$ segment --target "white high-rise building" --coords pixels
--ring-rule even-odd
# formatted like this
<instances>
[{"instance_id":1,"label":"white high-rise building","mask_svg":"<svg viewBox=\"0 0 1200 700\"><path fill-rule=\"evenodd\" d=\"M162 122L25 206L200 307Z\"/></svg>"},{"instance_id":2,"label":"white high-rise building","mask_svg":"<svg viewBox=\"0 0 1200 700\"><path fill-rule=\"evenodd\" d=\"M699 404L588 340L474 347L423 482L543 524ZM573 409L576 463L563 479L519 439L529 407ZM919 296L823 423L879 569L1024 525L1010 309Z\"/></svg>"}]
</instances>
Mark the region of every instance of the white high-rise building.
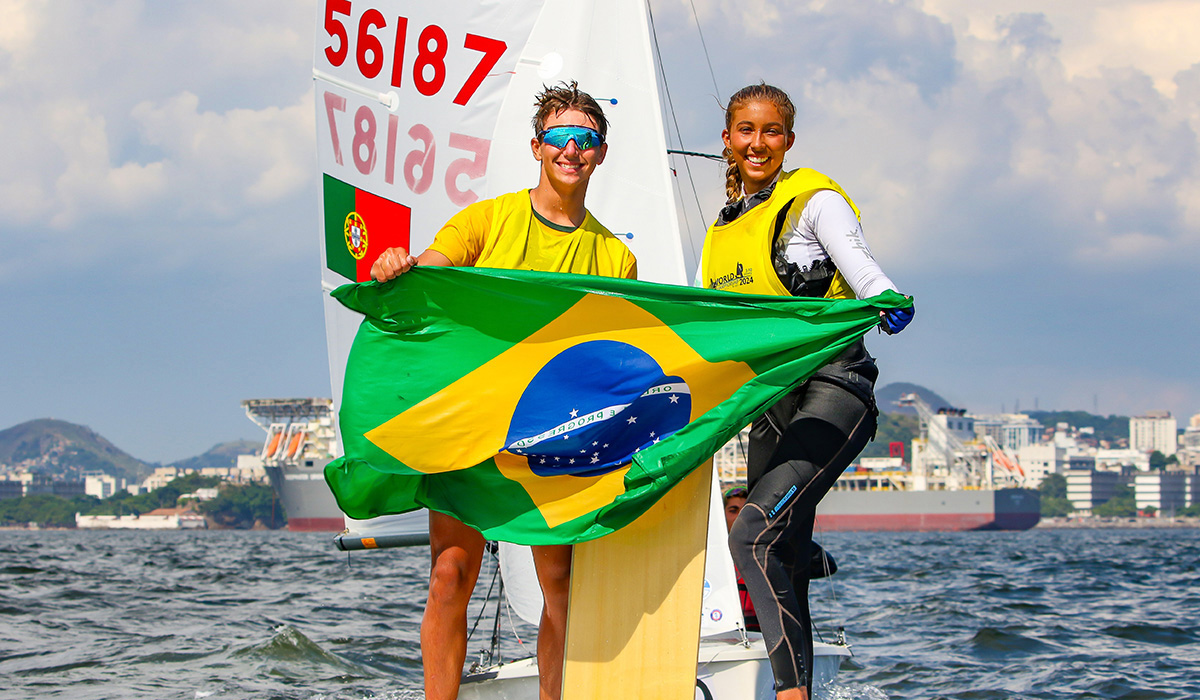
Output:
<instances>
[{"instance_id":1,"label":"white high-rise building","mask_svg":"<svg viewBox=\"0 0 1200 700\"><path fill-rule=\"evenodd\" d=\"M1024 472L1024 485L1029 488L1037 488L1048 474L1064 472L1067 464L1066 449L1051 443L1039 443L1041 444L1023 446L1017 453L1018 461Z\"/></svg>"},{"instance_id":2,"label":"white high-rise building","mask_svg":"<svg viewBox=\"0 0 1200 700\"><path fill-rule=\"evenodd\" d=\"M1137 510L1143 511L1150 507L1156 509L1158 517L1173 516L1179 510L1191 505L1191 480L1193 476L1183 473L1155 473L1139 474L1135 476L1135 497Z\"/></svg>"},{"instance_id":3,"label":"white high-rise building","mask_svg":"<svg viewBox=\"0 0 1200 700\"><path fill-rule=\"evenodd\" d=\"M1039 422L1024 414L999 414L997 415L974 415L969 417L974 419L973 429L977 436L990 435L1005 450L1014 454L1027 445L1035 445L1040 442L1044 428Z\"/></svg>"},{"instance_id":4,"label":"white high-rise building","mask_svg":"<svg viewBox=\"0 0 1200 700\"><path fill-rule=\"evenodd\" d=\"M1136 450L1147 452L1160 451L1165 457L1176 453L1178 444L1177 433L1177 420L1167 411L1149 411L1145 416L1130 417L1130 448Z\"/></svg>"}]
</instances>

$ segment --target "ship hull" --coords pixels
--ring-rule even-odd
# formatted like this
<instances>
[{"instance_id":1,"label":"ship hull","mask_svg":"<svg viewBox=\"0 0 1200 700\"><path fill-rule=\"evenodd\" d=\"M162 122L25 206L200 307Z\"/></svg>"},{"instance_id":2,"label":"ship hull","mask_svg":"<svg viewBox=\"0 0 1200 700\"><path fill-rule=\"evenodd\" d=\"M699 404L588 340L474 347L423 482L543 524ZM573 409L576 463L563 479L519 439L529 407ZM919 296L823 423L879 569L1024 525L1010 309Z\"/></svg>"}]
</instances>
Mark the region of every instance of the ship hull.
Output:
<instances>
[{"instance_id":1,"label":"ship hull","mask_svg":"<svg viewBox=\"0 0 1200 700\"><path fill-rule=\"evenodd\" d=\"M324 466L327 460L306 460L299 465L270 466L266 468L271 482L288 518L287 529L291 531L316 532L339 532L345 528L344 517L324 479Z\"/></svg>"},{"instance_id":2,"label":"ship hull","mask_svg":"<svg viewBox=\"0 0 1200 700\"><path fill-rule=\"evenodd\" d=\"M977 530L1024 530L1034 527L1040 519L1040 493L1029 489L1002 489L998 490L930 491L830 491L817 508L816 531L954 531Z\"/></svg>"}]
</instances>

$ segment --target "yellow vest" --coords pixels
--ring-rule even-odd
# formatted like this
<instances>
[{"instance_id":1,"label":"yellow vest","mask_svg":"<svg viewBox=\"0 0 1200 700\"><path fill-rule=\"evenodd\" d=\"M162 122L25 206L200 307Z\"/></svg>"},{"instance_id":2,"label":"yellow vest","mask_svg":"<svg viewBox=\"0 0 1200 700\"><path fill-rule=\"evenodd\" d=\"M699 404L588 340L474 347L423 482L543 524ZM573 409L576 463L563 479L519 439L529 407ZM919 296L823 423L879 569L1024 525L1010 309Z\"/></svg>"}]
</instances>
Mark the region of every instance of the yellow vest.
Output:
<instances>
[{"instance_id":1,"label":"yellow vest","mask_svg":"<svg viewBox=\"0 0 1200 700\"><path fill-rule=\"evenodd\" d=\"M788 204L801 210L815 193L821 190L832 190L842 195L859 217L860 213L855 204L838 184L823 174L811 169L800 169L783 174L768 199L743 214L732 222L724 225L713 224L708 230L701 258L702 281L705 287L742 293L785 296L791 296L774 269L772 255L778 217ZM828 298L854 298L855 294L838 271L824 296Z\"/></svg>"},{"instance_id":2,"label":"yellow vest","mask_svg":"<svg viewBox=\"0 0 1200 700\"><path fill-rule=\"evenodd\" d=\"M636 260L627 247L588 212L582 226L570 231L561 231L541 221L534 213L527 189L474 203L451 218L438 232L429 248L445 255L454 265L507 269L527 269L551 272L564 272L636 279Z\"/></svg>"}]
</instances>

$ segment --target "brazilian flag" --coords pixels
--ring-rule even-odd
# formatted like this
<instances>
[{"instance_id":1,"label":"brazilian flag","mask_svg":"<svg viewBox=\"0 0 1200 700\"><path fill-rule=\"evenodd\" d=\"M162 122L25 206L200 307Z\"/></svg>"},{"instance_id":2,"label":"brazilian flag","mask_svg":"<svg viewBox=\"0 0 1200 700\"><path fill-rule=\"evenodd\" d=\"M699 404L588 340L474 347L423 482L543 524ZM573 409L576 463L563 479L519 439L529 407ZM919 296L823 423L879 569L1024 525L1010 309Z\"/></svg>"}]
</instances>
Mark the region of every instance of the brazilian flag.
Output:
<instances>
[{"instance_id":1,"label":"brazilian flag","mask_svg":"<svg viewBox=\"0 0 1200 700\"><path fill-rule=\"evenodd\" d=\"M388 283L347 284L332 293L341 303L365 316L349 355L339 419L345 456L328 464L324 473L341 509L352 518L363 519L425 507L450 514L493 539L525 544L575 543L601 537L631 522L775 401L879 323L879 310L910 306L912 301L892 291L865 301L758 296L582 275L473 268L418 268Z\"/></svg>"}]
</instances>

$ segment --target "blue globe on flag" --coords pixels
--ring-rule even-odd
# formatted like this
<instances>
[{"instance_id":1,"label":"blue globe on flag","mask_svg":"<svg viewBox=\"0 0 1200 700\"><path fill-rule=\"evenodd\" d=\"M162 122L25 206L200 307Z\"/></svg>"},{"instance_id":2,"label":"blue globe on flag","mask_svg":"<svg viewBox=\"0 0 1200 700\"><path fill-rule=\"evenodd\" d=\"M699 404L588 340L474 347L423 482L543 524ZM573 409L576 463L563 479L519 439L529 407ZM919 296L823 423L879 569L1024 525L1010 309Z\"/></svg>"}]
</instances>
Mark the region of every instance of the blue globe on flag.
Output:
<instances>
[{"instance_id":1,"label":"blue globe on flag","mask_svg":"<svg viewBox=\"0 0 1200 700\"><path fill-rule=\"evenodd\" d=\"M668 437L686 425L691 412L691 395L687 384L678 377L668 377L650 355L631 345L616 341L604 340L581 343L560 353L539 370L523 392L510 423L504 451L527 458L530 469L539 476L565 475L598 476L630 462L635 453Z\"/></svg>"}]
</instances>

